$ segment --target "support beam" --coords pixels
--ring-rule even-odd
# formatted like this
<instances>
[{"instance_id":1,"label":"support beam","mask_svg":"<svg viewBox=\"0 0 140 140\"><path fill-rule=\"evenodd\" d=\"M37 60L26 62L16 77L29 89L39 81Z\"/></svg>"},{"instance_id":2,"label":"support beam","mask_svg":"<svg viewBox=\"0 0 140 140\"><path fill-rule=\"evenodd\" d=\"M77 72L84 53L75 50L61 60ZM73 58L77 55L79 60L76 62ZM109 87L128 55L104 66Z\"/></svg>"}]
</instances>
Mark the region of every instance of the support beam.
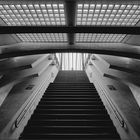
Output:
<instances>
[{"instance_id":1,"label":"support beam","mask_svg":"<svg viewBox=\"0 0 140 140\"><path fill-rule=\"evenodd\" d=\"M6 0L4 1L0 1L0 4L11 4L12 2L12 4L27 3L27 2L34 3L39 3L39 1L37 0L29 0L31 1L27 0L19 0L21 1L17 0L12 1L14 0ZM124 1L119 1L119 5L120 4L127 4L125 3L134 4L135 3L136 4L140 4L140 1L138 0L132 0L134 1L130 0L122 0ZM98 1L106 4L107 2L107 4L112 2L113 3L118 4L118 2L115 0L102 0ZM48 3L49 2L53 2L53 3L57 1L55 0L47 0ZM45 0L41 0L42 4L44 2L47 2ZM64 2L70 1L74 1L72 0L64 0ZM77 2L79 2L79 0L74 0ZM93 2L97 2L95 1L93 0ZM87 1L82 1L85 2ZM62 2L61 0L60 2Z\"/></svg>"},{"instance_id":2,"label":"support beam","mask_svg":"<svg viewBox=\"0 0 140 140\"><path fill-rule=\"evenodd\" d=\"M75 25L75 16L76 6L76 2L74 0L72 1L66 1L66 13L67 17L66 15L67 19L67 23L68 27L74 27ZM68 33L68 41L69 45L73 45L75 41L74 33Z\"/></svg>"},{"instance_id":3,"label":"support beam","mask_svg":"<svg viewBox=\"0 0 140 140\"><path fill-rule=\"evenodd\" d=\"M98 26L94 27L96 26L91 27L79 26L74 27L68 26L62 26L58 27L54 26L56 27L50 26L52 27L44 26L0 26L0 34L7 34L24 33L68 33L72 34L77 33L102 33L119 34L127 34L136 35L140 35L140 27L114 27L102 26Z\"/></svg>"},{"instance_id":4,"label":"support beam","mask_svg":"<svg viewBox=\"0 0 140 140\"><path fill-rule=\"evenodd\" d=\"M77 48L75 49L43 49L37 50L39 49L35 50L25 50L15 51L7 53L0 54L0 59L14 57L16 57L30 55L40 54L59 53L77 52L78 53L86 53L101 54L109 55L118 56L131 58L140 59L140 54L138 51L137 53L133 52L132 53L130 52L125 51L127 52L122 51L112 50L101 49L103 50L97 49L79 49L81 48L77 49Z\"/></svg>"},{"instance_id":5,"label":"support beam","mask_svg":"<svg viewBox=\"0 0 140 140\"><path fill-rule=\"evenodd\" d=\"M16 44L1 46L0 55L0 59L5 58L20 56L29 55L40 54L51 53L72 52L76 52L87 53L102 54L118 56L133 58L140 59L140 47L138 46L130 45L122 43L80 43L73 45L69 45L65 43L18 43Z\"/></svg>"},{"instance_id":6,"label":"support beam","mask_svg":"<svg viewBox=\"0 0 140 140\"><path fill-rule=\"evenodd\" d=\"M73 33L68 33L68 44L70 45L74 45L75 40L74 35Z\"/></svg>"}]
</instances>

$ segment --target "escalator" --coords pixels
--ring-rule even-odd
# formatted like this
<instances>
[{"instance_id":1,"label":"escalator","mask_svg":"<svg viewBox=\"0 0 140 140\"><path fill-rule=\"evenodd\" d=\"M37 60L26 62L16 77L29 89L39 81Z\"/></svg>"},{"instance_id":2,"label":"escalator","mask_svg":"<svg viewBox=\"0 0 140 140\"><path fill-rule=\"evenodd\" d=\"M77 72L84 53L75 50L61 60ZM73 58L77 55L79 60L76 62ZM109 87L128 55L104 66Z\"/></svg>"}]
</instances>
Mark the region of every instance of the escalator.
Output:
<instances>
[{"instance_id":1,"label":"escalator","mask_svg":"<svg viewBox=\"0 0 140 140\"><path fill-rule=\"evenodd\" d=\"M44 94L35 111L24 130L19 139L22 140L29 140L33 139L35 140L39 139L44 140L81 140L95 140L93 139L100 140L119 140L120 138L101 100L94 86L89 81L84 71L60 71L54 82L48 88Z\"/></svg>"}]
</instances>

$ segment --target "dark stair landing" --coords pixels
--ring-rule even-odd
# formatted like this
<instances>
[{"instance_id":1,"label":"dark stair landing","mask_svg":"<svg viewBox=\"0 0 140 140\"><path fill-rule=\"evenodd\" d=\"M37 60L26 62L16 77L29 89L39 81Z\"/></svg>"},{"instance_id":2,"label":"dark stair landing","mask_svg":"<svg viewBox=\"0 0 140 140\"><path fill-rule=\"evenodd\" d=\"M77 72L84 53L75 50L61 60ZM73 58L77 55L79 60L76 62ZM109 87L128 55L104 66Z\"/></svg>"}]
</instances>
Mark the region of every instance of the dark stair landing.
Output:
<instances>
[{"instance_id":1,"label":"dark stair landing","mask_svg":"<svg viewBox=\"0 0 140 140\"><path fill-rule=\"evenodd\" d=\"M89 81L84 71L60 71L54 83L51 84L45 93L35 111L24 130L20 137L20 140L32 140L30 139L37 140L76 140L120 140L120 138L103 104L94 86Z\"/></svg>"}]
</instances>

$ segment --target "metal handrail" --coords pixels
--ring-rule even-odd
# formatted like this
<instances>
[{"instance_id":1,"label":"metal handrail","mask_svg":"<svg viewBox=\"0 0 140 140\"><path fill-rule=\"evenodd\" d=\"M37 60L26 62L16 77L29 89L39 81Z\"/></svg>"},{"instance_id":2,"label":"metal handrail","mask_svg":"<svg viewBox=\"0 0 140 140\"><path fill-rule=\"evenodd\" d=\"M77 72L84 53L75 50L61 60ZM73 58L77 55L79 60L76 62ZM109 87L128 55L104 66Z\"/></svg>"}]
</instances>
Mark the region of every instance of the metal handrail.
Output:
<instances>
[{"instance_id":1,"label":"metal handrail","mask_svg":"<svg viewBox=\"0 0 140 140\"><path fill-rule=\"evenodd\" d=\"M121 127L125 127L126 128L125 122L124 121L118 110L117 110L115 106L111 100L112 99L108 99L111 97L106 97L108 96L104 94L105 97L110 106L113 111L114 114L121 126ZM115 108L115 109L114 110L114 108Z\"/></svg>"},{"instance_id":2,"label":"metal handrail","mask_svg":"<svg viewBox=\"0 0 140 140\"><path fill-rule=\"evenodd\" d=\"M127 126L123 118L118 110L110 98L105 92L107 91L103 88L102 87L99 83L99 82L96 81L100 89L102 89L103 93L104 96L107 102L112 110L114 115L115 115L115 117L118 121L121 126L122 127L126 129L127 127Z\"/></svg>"},{"instance_id":3,"label":"metal handrail","mask_svg":"<svg viewBox=\"0 0 140 140\"><path fill-rule=\"evenodd\" d=\"M33 97L27 104L21 112L17 118L15 122L15 127L18 128L23 120L24 120L26 113L29 113L27 112L31 109L34 102L33 102L36 98L38 94L38 93L42 88L46 82L46 80L43 84L39 84L41 85L39 89L38 87L38 91L37 89L36 92Z\"/></svg>"}]
</instances>

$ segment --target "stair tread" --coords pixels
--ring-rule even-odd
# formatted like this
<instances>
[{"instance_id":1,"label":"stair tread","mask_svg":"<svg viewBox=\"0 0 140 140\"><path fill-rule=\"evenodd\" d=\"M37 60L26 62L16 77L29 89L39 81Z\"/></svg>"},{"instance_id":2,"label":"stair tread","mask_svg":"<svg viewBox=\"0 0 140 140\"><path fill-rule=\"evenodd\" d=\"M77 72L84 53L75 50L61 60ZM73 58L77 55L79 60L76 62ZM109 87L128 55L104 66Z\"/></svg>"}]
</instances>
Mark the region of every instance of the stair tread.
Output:
<instances>
[{"instance_id":1,"label":"stair tread","mask_svg":"<svg viewBox=\"0 0 140 140\"><path fill-rule=\"evenodd\" d=\"M107 139L116 140L120 140L117 135L114 134L114 135L103 132L104 133L73 133L75 134L71 133L58 133L60 134L56 133L44 133L40 135L36 134L28 134L24 135L24 138L27 138L25 137L29 138L29 137L34 139L47 138L47 139L48 140L48 138L56 138L56 140L58 140L58 138L67 138L64 140L69 140L71 137L72 139L70 140L73 140L74 137L75 139L76 140L80 140L77 138L88 140L87 138L92 138L89 140L93 140L93 138L100 138L97 140L109 140ZM90 137L87 137L88 136Z\"/></svg>"},{"instance_id":2,"label":"stair tread","mask_svg":"<svg viewBox=\"0 0 140 140\"><path fill-rule=\"evenodd\" d=\"M65 113L61 114L39 114L42 115L48 115L46 116L53 115L61 115L59 116L64 115L68 115L66 116L71 115L75 116L82 115L80 116L84 115L83 116L89 115L87 116L96 116L100 115L101 116L101 114L77 114L75 113L71 114L73 113L67 114L63 114ZM102 115L106 115L107 114L102 114Z\"/></svg>"},{"instance_id":3,"label":"stair tread","mask_svg":"<svg viewBox=\"0 0 140 140\"><path fill-rule=\"evenodd\" d=\"M66 103L71 102L84 102L82 103L86 102L91 103L97 102L100 103L102 101L84 101L80 100L82 101L77 100L79 101L75 101L71 100L73 101L45 101L48 102L59 102L57 103L62 102L68 102ZM42 102L46 102L44 101L42 100Z\"/></svg>"},{"instance_id":4,"label":"stair tread","mask_svg":"<svg viewBox=\"0 0 140 140\"><path fill-rule=\"evenodd\" d=\"M88 82L89 81L84 71L71 71L63 72L65 71L60 71L57 76L54 82L50 84L50 85L45 92L37 107L20 137L20 140L59 140L91 140L95 139L100 140L119 140L120 138L101 100L93 84Z\"/></svg>"},{"instance_id":5,"label":"stair tread","mask_svg":"<svg viewBox=\"0 0 140 140\"><path fill-rule=\"evenodd\" d=\"M101 133L105 132L110 133L114 133L116 132L113 126L29 126L27 127L26 127L24 131L27 133L31 133L29 134L34 133L32 134L37 133L35 134L39 133L37 134L47 133L45 134L50 133L54 133L52 132L59 133L85 133L83 132L88 133Z\"/></svg>"},{"instance_id":6,"label":"stair tread","mask_svg":"<svg viewBox=\"0 0 140 140\"><path fill-rule=\"evenodd\" d=\"M47 95L43 95L43 98L50 97L56 97L54 96L58 97L62 97L60 96L65 97L74 97L72 98L79 97L99 97L99 95L79 95L81 94L75 95L70 95L72 94L69 95L65 94L67 95L56 94L58 95L48 94Z\"/></svg>"},{"instance_id":7,"label":"stair tread","mask_svg":"<svg viewBox=\"0 0 140 140\"><path fill-rule=\"evenodd\" d=\"M54 126L56 125L52 126L54 125L50 126L46 125L44 126L31 126L28 128L35 128L33 129L38 128L77 128L81 129L86 128L97 128L95 129L100 128L104 128L102 129L107 128L114 128L111 126L70 126L72 125L68 126Z\"/></svg>"},{"instance_id":8,"label":"stair tread","mask_svg":"<svg viewBox=\"0 0 140 140\"><path fill-rule=\"evenodd\" d=\"M52 113L56 113L54 114L60 113L64 114L65 112L65 114L70 113L74 113L72 114L77 113L77 114L81 113L79 114L83 113L92 114L90 113L104 114L106 113L107 115L107 111L103 109L38 109L34 111L36 112L34 113L40 113L44 114L45 112L45 114Z\"/></svg>"},{"instance_id":9,"label":"stair tread","mask_svg":"<svg viewBox=\"0 0 140 140\"><path fill-rule=\"evenodd\" d=\"M107 111L105 109L101 108L97 109L99 108L88 109L90 108L83 109L85 108L78 108L80 109L74 108L61 108L57 109L53 108L53 109L46 108L40 109L42 108L38 108L37 110L42 111Z\"/></svg>"}]
</instances>

